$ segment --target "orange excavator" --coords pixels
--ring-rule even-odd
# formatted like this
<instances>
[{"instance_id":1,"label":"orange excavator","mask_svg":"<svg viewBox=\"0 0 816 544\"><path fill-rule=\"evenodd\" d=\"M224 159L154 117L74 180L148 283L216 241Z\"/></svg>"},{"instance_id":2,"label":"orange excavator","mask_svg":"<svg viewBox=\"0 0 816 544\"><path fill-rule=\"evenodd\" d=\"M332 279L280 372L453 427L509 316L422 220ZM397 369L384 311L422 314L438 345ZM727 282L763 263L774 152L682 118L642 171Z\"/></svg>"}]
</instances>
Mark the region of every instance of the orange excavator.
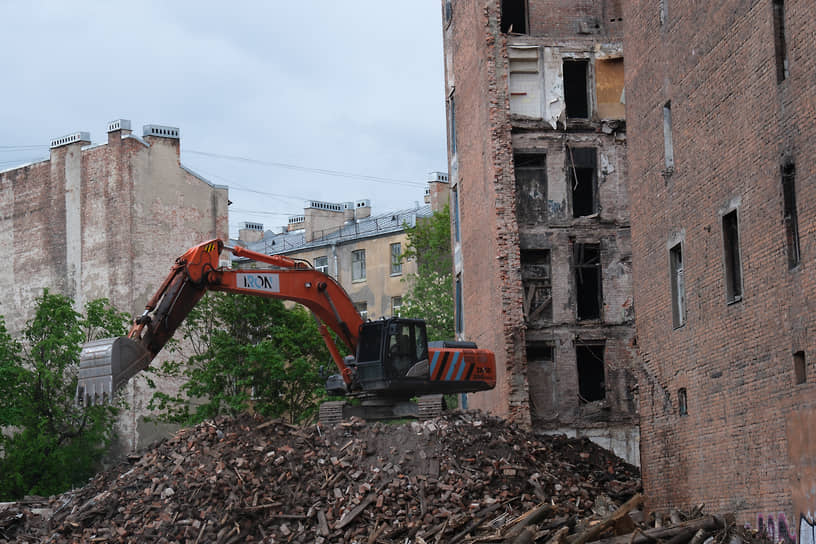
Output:
<instances>
[{"instance_id":1,"label":"orange excavator","mask_svg":"<svg viewBox=\"0 0 816 544\"><path fill-rule=\"evenodd\" d=\"M330 395L345 396L347 400L324 402L320 409L320 422L334 424L353 415L371 420L407 417L427 418L437 415L443 406L443 395L492 389L496 381L495 357L491 351L478 349L472 342L427 343L425 321L417 319L390 318L373 321L363 321L345 290L330 276L314 269L307 261L254 252L241 247L229 247L217 239L193 247L177 259L169 274L133 324L127 336L99 340L85 344L81 351L77 402L92 404L106 401L135 374L147 368L191 310L208 290L282 299L302 304L314 314L320 333L339 372L328 379L327 388ZM269 270L236 270L219 267L219 257L225 249L237 256L271 265ZM352 354L343 358L330 329Z\"/></svg>"}]
</instances>

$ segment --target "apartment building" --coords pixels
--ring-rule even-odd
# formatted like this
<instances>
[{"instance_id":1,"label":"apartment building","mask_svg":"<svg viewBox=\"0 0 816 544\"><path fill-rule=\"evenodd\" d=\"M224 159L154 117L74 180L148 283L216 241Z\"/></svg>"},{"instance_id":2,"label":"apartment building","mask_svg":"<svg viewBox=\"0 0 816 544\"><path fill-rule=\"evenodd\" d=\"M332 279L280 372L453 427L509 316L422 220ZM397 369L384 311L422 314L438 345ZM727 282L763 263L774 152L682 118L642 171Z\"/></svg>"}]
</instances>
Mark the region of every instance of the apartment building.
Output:
<instances>
[{"instance_id":1,"label":"apartment building","mask_svg":"<svg viewBox=\"0 0 816 544\"><path fill-rule=\"evenodd\" d=\"M816 505L816 441L809 439L816 424L816 381L814 332L816 325L816 126L813 121L816 90L816 4L810 0L727 0L716 3L631 0L625 4L626 80L632 237L638 341L643 367L640 390L644 488L649 508L681 507L704 502L710 511L737 511L738 521L766 529L775 541L813 542Z\"/></svg>"},{"instance_id":2,"label":"apartment building","mask_svg":"<svg viewBox=\"0 0 816 544\"><path fill-rule=\"evenodd\" d=\"M619 1L576 2L571 0L442 0L458 336L496 352L499 381L496 390L472 399L471 404L531 425L536 430L588 436L633 462L639 462L635 379L631 368L634 342L630 238L626 176L626 127L623 85L622 15Z\"/></svg>"},{"instance_id":3,"label":"apartment building","mask_svg":"<svg viewBox=\"0 0 816 544\"><path fill-rule=\"evenodd\" d=\"M417 270L416 261L401 258L408 245L406 227L412 227L448 204L448 177L446 173L436 172L430 174L424 198L426 204L373 216L370 200L337 203L316 201L307 201L303 214L290 217L283 233L266 232L260 223L244 222L239 230L239 243L254 251L269 254L279 254L309 261L317 269L331 275L343 286L364 318L373 319L399 315L402 299L408 288L407 278ZM238 259L238 266L264 266L259 263L246 263Z\"/></svg>"}]
</instances>

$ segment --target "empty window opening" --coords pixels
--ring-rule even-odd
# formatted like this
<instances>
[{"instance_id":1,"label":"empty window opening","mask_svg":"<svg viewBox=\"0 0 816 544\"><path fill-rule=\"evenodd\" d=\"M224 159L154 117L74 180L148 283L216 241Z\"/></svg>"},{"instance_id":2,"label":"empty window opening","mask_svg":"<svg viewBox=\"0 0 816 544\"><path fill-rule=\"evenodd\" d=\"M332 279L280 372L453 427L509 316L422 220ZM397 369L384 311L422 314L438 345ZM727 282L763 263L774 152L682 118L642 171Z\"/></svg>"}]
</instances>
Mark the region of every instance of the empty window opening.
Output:
<instances>
[{"instance_id":1,"label":"empty window opening","mask_svg":"<svg viewBox=\"0 0 816 544\"><path fill-rule=\"evenodd\" d=\"M784 207L784 221L786 232L786 237L789 268L794 268L800 263L800 243L798 229L798 223L795 188L795 166L793 162L788 162L781 167L782 173L782 180Z\"/></svg>"},{"instance_id":2,"label":"empty window opening","mask_svg":"<svg viewBox=\"0 0 816 544\"><path fill-rule=\"evenodd\" d=\"M564 89L566 112L567 118L589 118L588 76L588 60L563 60Z\"/></svg>"},{"instance_id":3,"label":"empty window opening","mask_svg":"<svg viewBox=\"0 0 816 544\"><path fill-rule=\"evenodd\" d=\"M573 217L581 217L594 214L598 211L597 200L597 155L596 148L577 148L567 147L568 175L572 199Z\"/></svg>"},{"instance_id":4,"label":"empty window opening","mask_svg":"<svg viewBox=\"0 0 816 544\"><path fill-rule=\"evenodd\" d=\"M551 267L551 250L521 250L521 272L524 297L523 302L523 309L526 323L531 327L538 323L548 323L552 321L553 315Z\"/></svg>"},{"instance_id":5,"label":"empty window opening","mask_svg":"<svg viewBox=\"0 0 816 544\"><path fill-rule=\"evenodd\" d=\"M793 354L794 367L795 383L798 384L802 384L806 383L806 366L805 355L804 351L799 351Z\"/></svg>"},{"instance_id":6,"label":"empty window opening","mask_svg":"<svg viewBox=\"0 0 816 544\"><path fill-rule=\"evenodd\" d=\"M685 313L686 309L685 296L684 267L683 262L682 245L678 243L670 249L670 269L671 279L672 301L673 324L676 329L685 323Z\"/></svg>"},{"instance_id":7,"label":"empty window opening","mask_svg":"<svg viewBox=\"0 0 816 544\"><path fill-rule=\"evenodd\" d=\"M599 319L601 315L602 299L600 244L593 244L575 243L574 248L574 263L577 309L577 320Z\"/></svg>"},{"instance_id":8,"label":"empty window opening","mask_svg":"<svg viewBox=\"0 0 816 544\"><path fill-rule=\"evenodd\" d=\"M463 302L462 280L461 275L457 275L455 285L455 329L457 334L463 333L464 329Z\"/></svg>"},{"instance_id":9,"label":"empty window opening","mask_svg":"<svg viewBox=\"0 0 816 544\"><path fill-rule=\"evenodd\" d=\"M582 344L576 346L576 359L577 363L580 401L584 403L589 402L604 400L606 395L605 373L604 354L605 348L604 344Z\"/></svg>"},{"instance_id":10,"label":"empty window opening","mask_svg":"<svg viewBox=\"0 0 816 544\"><path fill-rule=\"evenodd\" d=\"M742 277L741 260L739 242L739 233L737 211L736 210L724 215L722 221L724 248L724 254L726 278L726 287L727 301L730 303L742 300Z\"/></svg>"},{"instance_id":11,"label":"empty window opening","mask_svg":"<svg viewBox=\"0 0 816 544\"><path fill-rule=\"evenodd\" d=\"M546 223L548 209L547 192L546 155L528 154L521 155L517 154L514 158L514 163L517 197L517 214L519 223L532 226Z\"/></svg>"},{"instance_id":12,"label":"empty window opening","mask_svg":"<svg viewBox=\"0 0 816 544\"><path fill-rule=\"evenodd\" d=\"M667 172L671 172L674 167L673 140L672 133L672 119L671 102L669 101L664 104L663 111L664 146L664 151L665 167Z\"/></svg>"},{"instance_id":13,"label":"empty window opening","mask_svg":"<svg viewBox=\"0 0 816 544\"><path fill-rule=\"evenodd\" d=\"M784 0L773 0L773 25L777 82L782 82L788 77L788 62L786 49Z\"/></svg>"},{"instance_id":14,"label":"empty window opening","mask_svg":"<svg viewBox=\"0 0 816 544\"><path fill-rule=\"evenodd\" d=\"M527 0L501 0L501 32L505 33L528 34L527 23Z\"/></svg>"},{"instance_id":15,"label":"empty window opening","mask_svg":"<svg viewBox=\"0 0 816 544\"><path fill-rule=\"evenodd\" d=\"M678 391L678 411L680 416L684 416L688 415L687 392L685 388L679 388Z\"/></svg>"}]
</instances>

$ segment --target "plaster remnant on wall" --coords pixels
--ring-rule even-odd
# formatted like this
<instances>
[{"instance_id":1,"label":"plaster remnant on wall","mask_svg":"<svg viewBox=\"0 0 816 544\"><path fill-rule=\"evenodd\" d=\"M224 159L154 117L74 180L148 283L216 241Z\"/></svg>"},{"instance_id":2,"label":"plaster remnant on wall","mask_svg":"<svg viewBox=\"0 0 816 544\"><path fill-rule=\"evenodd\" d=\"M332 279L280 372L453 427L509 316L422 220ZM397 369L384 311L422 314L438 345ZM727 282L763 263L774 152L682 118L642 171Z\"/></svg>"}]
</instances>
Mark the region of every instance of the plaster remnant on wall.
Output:
<instances>
[{"instance_id":1,"label":"plaster remnant on wall","mask_svg":"<svg viewBox=\"0 0 816 544\"><path fill-rule=\"evenodd\" d=\"M557 48L549 47L543 47L543 54L545 105L546 110L544 114L544 119L553 129L557 129L559 120L564 124L565 118L565 107L563 81L563 70L561 57L558 53Z\"/></svg>"}]
</instances>

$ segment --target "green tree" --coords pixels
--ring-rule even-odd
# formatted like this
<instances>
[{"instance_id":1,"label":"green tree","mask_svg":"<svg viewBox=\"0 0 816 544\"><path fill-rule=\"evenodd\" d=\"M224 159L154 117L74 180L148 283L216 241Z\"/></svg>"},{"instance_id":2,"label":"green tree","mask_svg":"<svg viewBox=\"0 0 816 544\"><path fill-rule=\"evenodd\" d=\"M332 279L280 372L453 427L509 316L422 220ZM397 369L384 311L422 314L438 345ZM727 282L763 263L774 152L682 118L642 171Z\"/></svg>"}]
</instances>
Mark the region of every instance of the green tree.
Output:
<instances>
[{"instance_id":1,"label":"green tree","mask_svg":"<svg viewBox=\"0 0 816 544\"><path fill-rule=\"evenodd\" d=\"M417 222L416 226L407 228L408 245L403 255L404 258L415 258L417 262L417 273L409 275L407 279L409 290L403 298L401 313L403 317L423 318L426 322L429 340L441 340L454 338L454 311L450 217L449 207L447 205L442 211L436 212L429 218Z\"/></svg>"},{"instance_id":2,"label":"green tree","mask_svg":"<svg viewBox=\"0 0 816 544\"><path fill-rule=\"evenodd\" d=\"M330 356L309 312L299 305L289 310L280 300L252 296L209 293L187 317L181 329L192 356L163 364L157 374L163 376L179 376L187 378L178 396L155 392L150 406L160 411L162 420L183 423L197 422L220 414L235 414L249 409L270 417L286 416L291 422L312 418L325 394L322 367Z\"/></svg>"},{"instance_id":3,"label":"green tree","mask_svg":"<svg viewBox=\"0 0 816 544\"><path fill-rule=\"evenodd\" d=\"M71 299L45 290L37 299L34 317L26 324L21 341L12 338L0 317L0 424L6 428L0 439L0 499L16 499L28 494L47 495L63 491L82 482L94 474L113 437L113 427L117 408L111 405L87 407L77 406L74 401L81 343L100 335L111 336L123 334L127 316L114 310L106 300L93 301L86 306L86 318L74 311Z\"/></svg>"}]
</instances>

